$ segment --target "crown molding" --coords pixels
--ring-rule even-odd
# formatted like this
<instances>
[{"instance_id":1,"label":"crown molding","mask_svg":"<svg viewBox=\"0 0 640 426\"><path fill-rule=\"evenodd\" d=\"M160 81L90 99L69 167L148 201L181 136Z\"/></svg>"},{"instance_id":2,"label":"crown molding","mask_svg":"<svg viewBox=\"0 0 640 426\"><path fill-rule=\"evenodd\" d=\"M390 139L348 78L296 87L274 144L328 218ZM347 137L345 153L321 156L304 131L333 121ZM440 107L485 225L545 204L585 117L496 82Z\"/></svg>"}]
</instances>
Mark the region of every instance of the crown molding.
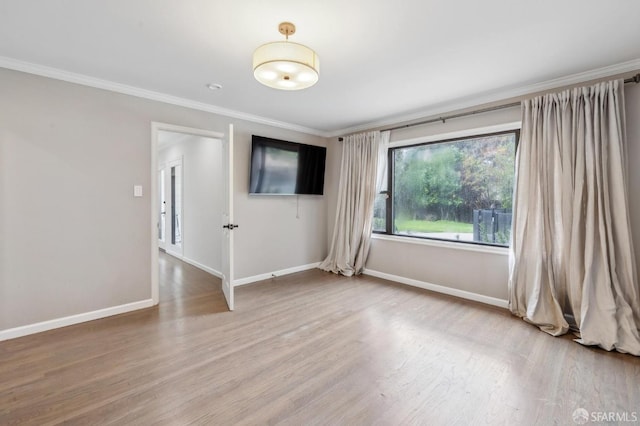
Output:
<instances>
[{"instance_id":1,"label":"crown molding","mask_svg":"<svg viewBox=\"0 0 640 426\"><path fill-rule=\"evenodd\" d=\"M481 105L529 95L535 93L564 87L589 81L640 70L640 58L629 61L524 86L497 90L440 104L420 111L389 117L350 127L331 131L324 131L216 106L170 95L63 70L0 56L0 67L68 82L147 99L251 122L322 137L330 138L377 128L391 126L474 107Z\"/></svg>"},{"instance_id":2,"label":"crown molding","mask_svg":"<svg viewBox=\"0 0 640 426\"><path fill-rule=\"evenodd\" d=\"M8 57L0 56L0 68L4 68L86 86L160 102L192 109L216 114L230 118L234 118L251 122L322 137L329 137L327 132L294 124L271 119L264 117L224 108L210 104L191 100L158 92L118 83L60 69L27 62Z\"/></svg>"},{"instance_id":3,"label":"crown molding","mask_svg":"<svg viewBox=\"0 0 640 426\"><path fill-rule=\"evenodd\" d=\"M405 122L409 122L449 113L486 104L524 96L539 92L560 88L589 81L640 70L640 58L567 76L528 85L486 92L480 95L455 100L437 105L427 109L407 114L384 118L364 124L329 132L328 137L336 137L382 127L393 126Z\"/></svg>"}]
</instances>

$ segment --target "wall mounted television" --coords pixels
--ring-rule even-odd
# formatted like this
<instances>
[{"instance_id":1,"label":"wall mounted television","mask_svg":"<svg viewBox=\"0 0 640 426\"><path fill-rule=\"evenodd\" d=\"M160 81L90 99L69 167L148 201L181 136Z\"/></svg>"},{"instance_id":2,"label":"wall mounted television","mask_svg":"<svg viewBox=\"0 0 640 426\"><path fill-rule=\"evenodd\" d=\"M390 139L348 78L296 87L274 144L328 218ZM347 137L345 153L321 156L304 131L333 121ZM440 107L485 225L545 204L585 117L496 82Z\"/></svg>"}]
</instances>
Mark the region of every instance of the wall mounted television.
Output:
<instances>
[{"instance_id":1,"label":"wall mounted television","mask_svg":"<svg viewBox=\"0 0 640 426\"><path fill-rule=\"evenodd\" d=\"M323 195L326 154L326 148L322 147L274 139L253 135L252 140L249 194L294 195L298 194L317 195Z\"/></svg>"}]
</instances>

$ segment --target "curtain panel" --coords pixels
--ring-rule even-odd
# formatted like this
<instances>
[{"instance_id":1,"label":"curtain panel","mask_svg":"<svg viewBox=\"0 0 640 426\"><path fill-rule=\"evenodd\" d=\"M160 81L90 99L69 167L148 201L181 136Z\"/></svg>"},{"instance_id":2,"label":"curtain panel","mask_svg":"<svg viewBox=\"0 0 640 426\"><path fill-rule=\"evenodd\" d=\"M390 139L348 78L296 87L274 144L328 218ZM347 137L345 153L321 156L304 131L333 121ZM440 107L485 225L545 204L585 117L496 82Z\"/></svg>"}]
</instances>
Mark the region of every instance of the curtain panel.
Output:
<instances>
[{"instance_id":1,"label":"curtain panel","mask_svg":"<svg viewBox=\"0 0 640 426\"><path fill-rule=\"evenodd\" d=\"M382 184L382 178L378 177L379 167L385 167L389 136L389 132L382 133L377 131L347 136L342 143L342 157L336 215L333 234L329 254L325 260L319 265L320 269L347 276L356 275L362 273L368 256L373 223L373 214L374 202L378 186Z\"/></svg>"},{"instance_id":2,"label":"curtain panel","mask_svg":"<svg viewBox=\"0 0 640 426\"><path fill-rule=\"evenodd\" d=\"M578 334L578 343L640 355L640 322L639 293L628 206L627 167L623 80L617 80L528 99L522 103L522 131L517 153L512 238L510 253L509 304L512 312L552 335L561 335L572 329Z\"/></svg>"}]
</instances>

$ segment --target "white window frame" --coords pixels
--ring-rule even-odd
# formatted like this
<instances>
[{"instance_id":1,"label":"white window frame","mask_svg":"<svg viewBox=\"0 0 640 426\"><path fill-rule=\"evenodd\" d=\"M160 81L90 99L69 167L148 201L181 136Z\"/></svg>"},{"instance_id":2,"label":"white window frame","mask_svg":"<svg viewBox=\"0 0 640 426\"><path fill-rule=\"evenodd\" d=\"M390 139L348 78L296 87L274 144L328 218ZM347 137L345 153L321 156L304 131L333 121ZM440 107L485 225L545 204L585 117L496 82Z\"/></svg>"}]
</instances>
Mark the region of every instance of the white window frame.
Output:
<instances>
[{"instance_id":1,"label":"white window frame","mask_svg":"<svg viewBox=\"0 0 640 426\"><path fill-rule=\"evenodd\" d=\"M374 232L371 237L376 240L382 240L402 242L412 244L444 248L496 254L504 255L508 255L510 247L481 244L462 241L454 241L413 237L413 236ZM494 133L511 131L521 129L521 121L517 121L502 124L487 126L425 136L414 138L395 141L389 144L389 149L455 139L462 139L466 137L476 137Z\"/></svg>"}]
</instances>

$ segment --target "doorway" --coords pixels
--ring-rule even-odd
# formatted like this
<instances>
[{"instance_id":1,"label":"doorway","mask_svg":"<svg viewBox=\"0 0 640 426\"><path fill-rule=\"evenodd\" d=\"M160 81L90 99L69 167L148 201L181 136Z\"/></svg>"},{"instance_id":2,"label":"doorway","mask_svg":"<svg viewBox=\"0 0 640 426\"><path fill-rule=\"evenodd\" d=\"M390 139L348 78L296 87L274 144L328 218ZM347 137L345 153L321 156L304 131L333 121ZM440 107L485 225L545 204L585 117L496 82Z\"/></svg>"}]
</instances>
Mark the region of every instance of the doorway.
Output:
<instances>
[{"instance_id":1,"label":"doorway","mask_svg":"<svg viewBox=\"0 0 640 426\"><path fill-rule=\"evenodd\" d=\"M232 236L222 231L221 218L229 217L229 208L232 204L232 182L230 178L233 126L229 127L229 134L152 122L152 162L154 171L151 194L153 234L152 243L152 297L155 304L159 303L158 250L163 249L169 254L205 271L222 278L224 292L229 308L233 309L232 265L233 261Z\"/></svg>"}]
</instances>

